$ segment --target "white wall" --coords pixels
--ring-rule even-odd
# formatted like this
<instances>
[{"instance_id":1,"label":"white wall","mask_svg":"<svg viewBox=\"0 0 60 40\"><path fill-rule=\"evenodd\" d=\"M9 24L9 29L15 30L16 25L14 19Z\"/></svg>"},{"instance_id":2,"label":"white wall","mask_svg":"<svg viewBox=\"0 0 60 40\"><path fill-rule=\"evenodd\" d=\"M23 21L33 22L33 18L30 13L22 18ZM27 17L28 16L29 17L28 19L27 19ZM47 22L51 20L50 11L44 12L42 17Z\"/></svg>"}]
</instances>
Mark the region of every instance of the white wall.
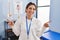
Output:
<instances>
[{"instance_id":1,"label":"white wall","mask_svg":"<svg viewBox=\"0 0 60 40\"><path fill-rule=\"evenodd\" d=\"M50 17L51 22L50 25L50 29L53 31L60 33L60 0L51 0L51 4Z\"/></svg>"}]
</instances>

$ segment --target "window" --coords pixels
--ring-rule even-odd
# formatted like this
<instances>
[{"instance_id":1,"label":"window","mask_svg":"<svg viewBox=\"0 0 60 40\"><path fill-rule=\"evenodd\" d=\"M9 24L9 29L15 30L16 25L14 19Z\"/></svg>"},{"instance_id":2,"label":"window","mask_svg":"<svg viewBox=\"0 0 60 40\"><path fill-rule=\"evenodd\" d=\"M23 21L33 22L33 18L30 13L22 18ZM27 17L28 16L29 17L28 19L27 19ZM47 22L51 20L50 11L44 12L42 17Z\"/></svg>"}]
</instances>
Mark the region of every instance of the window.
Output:
<instances>
[{"instance_id":1,"label":"window","mask_svg":"<svg viewBox=\"0 0 60 40\"><path fill-rule=\"evenodd\" d=\"M41 6L50 5L50 0L38 0L38 6Z\"/></svg>"},{"instance_id":2,"label":"window","mask_svg":"<svg viewBox=\"0 0 60 40\"><path fill-rule=\"evenodd\" d=\"M39 6L38 11L38 18L42 23L42 24L48 21L49 21L49 13L50 9L49 11L50 7L44 7L40 8Z\"/></svg>"},{"instance_id":3,"label":"window","mask_svg":"<svg viewBox=\"0 0 60 40\"><path fill-rule=\"evenodd\" d=\"M49 17L50 9L50 0L38 0L37 4L38 2L38 10L37 8L38 12L37 10L38 14L36 15L38 15L38 19L41 21L42 25L46 22L49 21ZM49 29L49 28L48 27L48 29Z\"/></svg>"}]
</instances>

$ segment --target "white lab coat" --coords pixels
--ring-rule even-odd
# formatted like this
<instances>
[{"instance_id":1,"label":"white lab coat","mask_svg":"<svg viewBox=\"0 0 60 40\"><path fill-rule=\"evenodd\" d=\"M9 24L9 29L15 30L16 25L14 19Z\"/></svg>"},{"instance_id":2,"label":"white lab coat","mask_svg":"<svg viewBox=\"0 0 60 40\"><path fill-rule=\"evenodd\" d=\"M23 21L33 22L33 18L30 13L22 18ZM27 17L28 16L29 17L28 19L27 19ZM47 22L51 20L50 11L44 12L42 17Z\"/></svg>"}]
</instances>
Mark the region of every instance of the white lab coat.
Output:
<instances>
[{"instance_id":1,"label":"white lab coat","mask_svg":"<svg viewBox=\"0 0 60 40\"><path fill-rule=\"evenodd\" d=\"M23 17L19 17L21 18L17 20L14 26L15 27L12 27L13 32L18 36L19 36L19 40L28 40L27 37L26 24L26 16L21 16ZM39 20L33 17L32 20L30 31L29 36L29 40L40 40L40 38L46 28L45 27L41 27L41 24Z\"/></svg>"}]
</instances>

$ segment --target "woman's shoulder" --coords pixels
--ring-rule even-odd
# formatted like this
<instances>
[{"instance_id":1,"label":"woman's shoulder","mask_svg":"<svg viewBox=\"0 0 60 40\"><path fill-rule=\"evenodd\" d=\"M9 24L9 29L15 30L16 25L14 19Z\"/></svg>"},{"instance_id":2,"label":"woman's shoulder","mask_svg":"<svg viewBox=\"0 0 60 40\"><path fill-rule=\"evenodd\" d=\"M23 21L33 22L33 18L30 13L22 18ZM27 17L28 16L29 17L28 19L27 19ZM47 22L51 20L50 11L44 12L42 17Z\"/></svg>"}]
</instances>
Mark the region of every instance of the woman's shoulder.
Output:
<instances>
[{"instance_id":1,"label":"woman's shoulder","mask_svg":"<svg viewBox=\"0 0 60 40\"><path fill-rule=\"evenodd\" d=\"M33 21L38 24L38 23L42 23L41 22L38 18L34 17L33 16Z\"/></svg>"},{"instance_id":2,"label":"woman's shoulder","mask_svg":"<svg viewBox=\"0 0 60 40\"><path fill-rule=\"evenodd\" d=\"M33 20L39 22L40 20L38 18L34 17L33 16Z\"/></svg>"}]
</instances>

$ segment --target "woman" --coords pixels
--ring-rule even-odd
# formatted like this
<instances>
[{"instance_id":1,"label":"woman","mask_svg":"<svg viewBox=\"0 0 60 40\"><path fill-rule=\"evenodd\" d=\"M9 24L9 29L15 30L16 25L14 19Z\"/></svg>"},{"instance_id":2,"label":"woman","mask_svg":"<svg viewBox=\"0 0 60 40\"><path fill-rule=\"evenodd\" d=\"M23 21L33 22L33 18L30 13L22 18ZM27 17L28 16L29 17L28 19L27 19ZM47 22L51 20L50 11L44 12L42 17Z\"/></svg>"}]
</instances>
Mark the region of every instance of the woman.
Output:
<instances>
[{"instance_id":1,"label":"woman","mask_svg":"<svg viewBox=\"0 0 60 40\"><path fill-rule=\"evenodd\" d=\"M42 26L44 27L41 27L41 22L37 19L33 17L33 15L36 9L36 5L34 3L30 2L29 2L26 7L25 13L26 11L26 16L22 16L21 18L17 20L15 24L13 22L9 21L8 25L9 23L9 26L11 26L14 33L18 36L19 36L19 40L40 40L40 38L44 31L48 26L48 23L46 23Z\"/></svg>"}]
</instances>

